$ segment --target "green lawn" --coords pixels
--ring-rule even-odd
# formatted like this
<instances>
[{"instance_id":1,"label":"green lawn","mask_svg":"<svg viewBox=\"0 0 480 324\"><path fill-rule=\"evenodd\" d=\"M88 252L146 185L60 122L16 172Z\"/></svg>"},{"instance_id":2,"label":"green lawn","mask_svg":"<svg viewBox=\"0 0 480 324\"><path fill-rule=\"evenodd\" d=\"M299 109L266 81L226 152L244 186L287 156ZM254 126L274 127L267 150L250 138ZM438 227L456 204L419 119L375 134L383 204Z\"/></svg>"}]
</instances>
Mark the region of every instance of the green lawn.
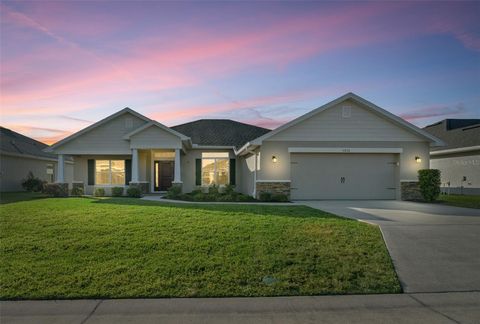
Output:
<instances>
[{"instance_id":1,"label":"green lawn","mask_svg":"<svg viewBox=\"0 0 480 324\"><path fill-rule=\"evenodd\" d=\"M0 192L0 204L4 204L21 201L33 200L37 199L46 198L46 195L42 193L22 192Z\"/></svg>"},{"instance_id":2,"label":"green lawn","mask_svg":"<svg viewBox=\"0 0 480 324\"><path fill-rule=\"evenodd\" d=\"M0 299L167 297L224 296L262 296L361 293L397 293L401 289L379 230L376 226L336 217L307 207L295 206L227 205L171 205L134 199L49 198L4 204L0 206Z\"/></svg>"},{"instance_id":3,"label":"green lawn","mask_svg":"<svg viewBox=\"0 0 480 324\"><path fill-rule=\"evenodd\" d=\"M479 195L475 196L471 195L440 195L438 199L439 202L449 205L461 207L473 208L480 209L480 197Z\"/></svg>"}]
</instances>

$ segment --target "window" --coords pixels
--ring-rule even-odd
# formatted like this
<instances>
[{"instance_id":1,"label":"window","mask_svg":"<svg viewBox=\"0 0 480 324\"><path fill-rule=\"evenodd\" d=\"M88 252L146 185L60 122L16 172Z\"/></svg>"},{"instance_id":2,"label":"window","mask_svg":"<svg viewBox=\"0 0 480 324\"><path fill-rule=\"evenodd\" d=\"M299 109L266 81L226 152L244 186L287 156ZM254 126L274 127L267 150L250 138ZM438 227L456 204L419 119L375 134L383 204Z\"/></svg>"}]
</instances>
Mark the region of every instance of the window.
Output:
<instances>
[{"instance_id":1,"label":"window","mask_svg":"<svg viewBox=\"0 0 480 324\"><path fill-rule=\"evenodd\" d=\"M202 155L202 186L209 186L214 184L219 185L227 185L229 182L229 152L203 152Z\"/></svg>"},{"instance_id":2,"label":"window","mask_svg":"<svg viewBox=\"0 0 480 324\"><path fill-rule=\"evenodd\" d=\"M46 166L46 171L48 182L54 182L54 164L52 163L47 163Z\"/></svg>"},{"instance_id":3,"label":"window","mask_svg":"<svg viewBox=\"0 0 480 324\"><path fill-rule=\"evenodd\" d=\"M102 185L125 185L125 160L95 160L95 184Z\"/></svg>"}]
</instances>

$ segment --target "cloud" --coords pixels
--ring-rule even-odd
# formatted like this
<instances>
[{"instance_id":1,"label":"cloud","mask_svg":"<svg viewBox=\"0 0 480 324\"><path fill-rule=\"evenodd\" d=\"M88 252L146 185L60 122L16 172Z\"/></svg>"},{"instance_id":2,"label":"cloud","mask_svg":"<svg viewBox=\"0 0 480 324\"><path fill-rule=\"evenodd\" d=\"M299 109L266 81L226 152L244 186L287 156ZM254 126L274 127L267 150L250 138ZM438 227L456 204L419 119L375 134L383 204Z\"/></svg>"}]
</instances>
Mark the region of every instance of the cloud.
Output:
<instances>
[{"instance_id":1,"label":"cloud","mask_svg":"<svg viewBox=\"0 0 480 324\"><path fill-rule=\"evenodd\" d=\"M466 109L463 103L459 103L454 106L433 106L422 108L404 113L399 114L401 115L399 116L408 121L415 121L421 119L436 117L441 117L441 118L458 115L465 113Z\"/></svg>"}]
</instances>

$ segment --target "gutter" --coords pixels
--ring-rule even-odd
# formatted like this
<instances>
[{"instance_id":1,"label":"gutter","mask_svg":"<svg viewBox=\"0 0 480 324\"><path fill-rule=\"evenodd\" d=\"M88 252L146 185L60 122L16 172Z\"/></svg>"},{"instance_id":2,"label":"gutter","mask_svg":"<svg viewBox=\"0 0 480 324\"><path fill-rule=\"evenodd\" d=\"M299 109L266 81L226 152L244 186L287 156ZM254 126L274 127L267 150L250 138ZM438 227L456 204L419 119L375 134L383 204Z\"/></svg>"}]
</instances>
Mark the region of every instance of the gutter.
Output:
<instances>
[{"instance_id":1,"label":"gutter","mask_svg":"<svg viewBox=\"0 0 480 324\"><path fill-rule=\"evenodd\" d=\"M432 156L449 154L456 153L468 152L473 151L480 150L480 145L475 146L465 147L460 148L450 149L434 151L430 152L431 157Z\"/></svg>"}]
</instances>

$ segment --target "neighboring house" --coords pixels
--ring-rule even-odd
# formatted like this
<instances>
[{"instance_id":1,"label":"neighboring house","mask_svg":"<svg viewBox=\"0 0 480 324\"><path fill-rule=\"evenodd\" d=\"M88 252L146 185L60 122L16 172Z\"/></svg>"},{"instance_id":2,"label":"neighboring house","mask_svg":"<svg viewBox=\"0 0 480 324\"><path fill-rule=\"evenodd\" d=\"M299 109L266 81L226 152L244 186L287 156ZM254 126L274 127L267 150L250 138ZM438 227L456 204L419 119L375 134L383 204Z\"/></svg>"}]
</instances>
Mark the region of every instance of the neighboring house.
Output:
<instances>
[{"instance_id":1,"label":"neighboring house","mask_svg":"<svg viewBox=\"0 0 480 324\"><path fill-rule=\"evenodd\" d=\"M66 155L72 155L75 161L74 172L75 185L85 186L86 193L92 193L96 187L110 188L116 186L139 185L148 193L162 192L173 185L180 186L185 193L201 186L233 184L242 193L258 196L263 191L289 194L294 199L392 199L409 198L409 189L415 187L418 169L428 168L430 146L442 145L441 141L428 133L352 93L349 93L272 131L262 128L228 120L201 120L169 128L128 108L122 110L54 144L46 150L57 155L60 165ZM58 171L57 182L65 182L64 175Z\"/></svg>"},{"instance_id":2,"label":"neighboring house","mask_svg":"<svg viewBox=\"0 0 480 324\"><path fill-rule=\"evenodd\" d=\"M441 171L442 185L442 192L456 194L469 194L480 195L480 119L446 119L437 123L425 127L424 130L444 141L446 146L439 148L432 147L430 154L430 167Z\"/></svg>"},{"instance_id":3,"label":"neighboring house","mask_svg":"<svg viewBox=\"0 0 480 324\"><path fill-rule=\"evenodd\" d=\"M57 155L42 151L49 146L47 145L6 128L0 127L0 192L11 191L22 191L21 180L26 178L29 172L32 172L34 176L46 181L51 182L55 180L55 171L57 163ZM73 162L68 160L65 171L67 180L73 181Z\"/></svg>"}]
</instances>

